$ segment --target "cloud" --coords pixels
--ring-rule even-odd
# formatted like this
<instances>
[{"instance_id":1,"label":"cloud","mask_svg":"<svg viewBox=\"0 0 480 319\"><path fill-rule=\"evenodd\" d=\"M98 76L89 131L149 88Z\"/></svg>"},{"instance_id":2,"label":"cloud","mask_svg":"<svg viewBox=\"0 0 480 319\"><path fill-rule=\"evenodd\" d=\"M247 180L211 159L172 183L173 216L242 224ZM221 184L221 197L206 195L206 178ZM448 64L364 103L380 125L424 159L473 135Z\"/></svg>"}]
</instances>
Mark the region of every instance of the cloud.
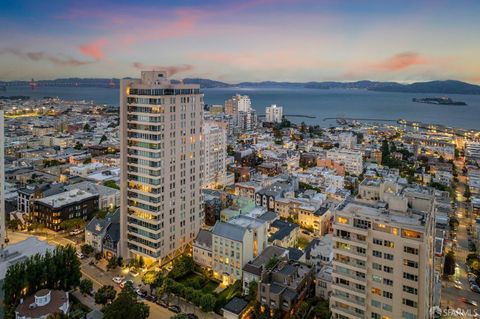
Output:
<instances>
[{"instance_id":1,"label":"cloud","mask_svg":"<svg viewBox=\"0 0 480 319\"><path fill-rule=\"evenodd\" d=\"M81 53L85 55L93 58L97 61L101 60L105 58L105 54L103 50L106 44L107 44L107 40L105 39L97 39L96 41L86 44L80 46L79 48Z\"/></svg>"},{"instance_id":2,"label":"cloud","mask_svg":"<svg viewBox=\"0 0 480 319\"><path fill-rule=\"evenodd\" d=\"M93 63L95 61L90 61L80 60L70 57L52 55L48 53L42 51L30 52L24 52L20 50L11 48L7 48L3 49L0 49L0 55L7 54L13 55L17 57L25 60L36 61L48 61L56 65L65 66L79 66Z\"/></svg>"},{"instance_id":3,"label":"cloud","mask_svg":"<svg viewBox=\"0 0 480 319\"><path fill-rule=\"evenodd\" d=\"M404 52L395 55L377 64L374 64L373 67L387 72L393 72L405 69L417 65L422 65L430 63L427 58L415 52Z\"/></svg>"},{"instance_id":4,"label":"cloud","mask_svg":"<svg viewBox=\"0 0 480 319\"><path fill-rule=\"evenodd\" d=\"M194 69L194 66L189 64L185 64L173 66L149 66L145 65L142 63L138 62L134 62L132 65L134 68L144 70L148 69L155 70L163 70L167 72L168 76L172 76L178 73L180 73L190 71Z\"/></svg>"}]
</instances>

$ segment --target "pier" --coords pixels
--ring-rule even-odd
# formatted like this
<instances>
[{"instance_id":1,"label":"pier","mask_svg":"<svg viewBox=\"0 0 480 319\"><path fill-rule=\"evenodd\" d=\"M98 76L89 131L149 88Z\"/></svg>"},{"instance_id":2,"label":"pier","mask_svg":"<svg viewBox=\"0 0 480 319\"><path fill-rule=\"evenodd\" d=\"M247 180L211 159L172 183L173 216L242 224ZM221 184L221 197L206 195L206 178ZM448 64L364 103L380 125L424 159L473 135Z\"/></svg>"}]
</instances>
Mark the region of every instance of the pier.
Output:
<instances>
[{"instance_id":1,"label":"pier","mask_svg":"<svg viewBox=\"0 0 480 319\"><path fill-rule=\"evenodd\" d=\"M299 114L285 114L282 116L289 117L295 117L304 118L308 118L312 119L317 117L315 116ZM257 116L259 117L265 117L265 114L261 114L259 115Z\"/></svg>"}]
</instances>

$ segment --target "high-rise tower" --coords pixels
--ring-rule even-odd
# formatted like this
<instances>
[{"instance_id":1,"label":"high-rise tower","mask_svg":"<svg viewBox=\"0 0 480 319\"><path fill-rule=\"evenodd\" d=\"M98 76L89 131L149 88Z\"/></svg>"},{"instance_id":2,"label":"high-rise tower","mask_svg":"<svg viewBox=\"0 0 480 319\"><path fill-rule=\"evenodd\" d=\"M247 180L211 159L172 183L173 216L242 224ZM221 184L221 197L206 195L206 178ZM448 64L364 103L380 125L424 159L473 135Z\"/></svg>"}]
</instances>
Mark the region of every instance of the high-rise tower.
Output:
<instances>
[{"instance_id":1,"label":"high-rise tower","mask_svg":"<svg viewBox=\"0 0 480 319\"><path fill-rule=\"evenodd\" d=\"M148 262L158 261L162 265L184 251L198 233L203 220L203 202L201 192L204 153L202 128L203 122L203 96L198 85L173 84L167 78L166 71L141 71L141 79L125 79L121 81L120 105L121 145L121 254L129 259L141 256Z\"/></svg>"}]
</instances>

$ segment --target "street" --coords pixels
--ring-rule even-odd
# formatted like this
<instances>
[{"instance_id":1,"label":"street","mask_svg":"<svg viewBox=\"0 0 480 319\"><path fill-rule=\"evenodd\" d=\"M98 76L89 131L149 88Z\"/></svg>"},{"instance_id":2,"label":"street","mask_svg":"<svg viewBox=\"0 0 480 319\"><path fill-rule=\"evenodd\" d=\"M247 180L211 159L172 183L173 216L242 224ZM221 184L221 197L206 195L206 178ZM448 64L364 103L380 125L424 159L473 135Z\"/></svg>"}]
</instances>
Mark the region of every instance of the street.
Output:
<instances>
[{"instance_id":1,"label":"street","mask_svg":"<svg viewBox=\"0 0 480 319\"><path fill-rule=\"evenodd\" d=\"M464 164L464 160L456 160L455 163L458 173L458 182L455 189L456 201L458 205L456 212L456 216L459 222L458 228L456 232L456 237L457 243L454 249L456 262L457 266L454 273L452 280L442 280L442 297L441 308L444 309L448 307L451 309L470 309L472 315L475 308L478 312L479 307L466 304L458 299L464 297L470 300L476 301L480 306L480 294L471 291L467 276L466 265L466 258L469 253L469 248L467 228L472 222L472 217L467 204L463 195L465 190L466 176L463 174L462 169ZM462 289L455 288L453 280L460 280Z\"/></svg>"}]
</instances>

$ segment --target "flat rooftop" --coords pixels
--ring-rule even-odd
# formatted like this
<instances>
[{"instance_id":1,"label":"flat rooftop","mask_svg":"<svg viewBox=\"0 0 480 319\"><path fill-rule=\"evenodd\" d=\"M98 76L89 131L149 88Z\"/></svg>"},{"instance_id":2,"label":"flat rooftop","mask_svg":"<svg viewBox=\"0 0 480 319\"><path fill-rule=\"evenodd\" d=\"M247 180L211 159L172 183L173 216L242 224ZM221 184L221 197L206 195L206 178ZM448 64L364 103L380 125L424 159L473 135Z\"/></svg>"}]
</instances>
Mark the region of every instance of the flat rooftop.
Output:
<instances>
[{"instance_id":1,"label":"flat rooftop","mask_svg":"<svg viewBox=\"0 0 480 319\"><path fill-rule=\"evenodd\" d=\"M74 189L64 192L37 200L39 202L52 207L57 208L74 203L85 200L91 197L98 196L91 193L78 189Z\"/></svg>"}]
</instances>

